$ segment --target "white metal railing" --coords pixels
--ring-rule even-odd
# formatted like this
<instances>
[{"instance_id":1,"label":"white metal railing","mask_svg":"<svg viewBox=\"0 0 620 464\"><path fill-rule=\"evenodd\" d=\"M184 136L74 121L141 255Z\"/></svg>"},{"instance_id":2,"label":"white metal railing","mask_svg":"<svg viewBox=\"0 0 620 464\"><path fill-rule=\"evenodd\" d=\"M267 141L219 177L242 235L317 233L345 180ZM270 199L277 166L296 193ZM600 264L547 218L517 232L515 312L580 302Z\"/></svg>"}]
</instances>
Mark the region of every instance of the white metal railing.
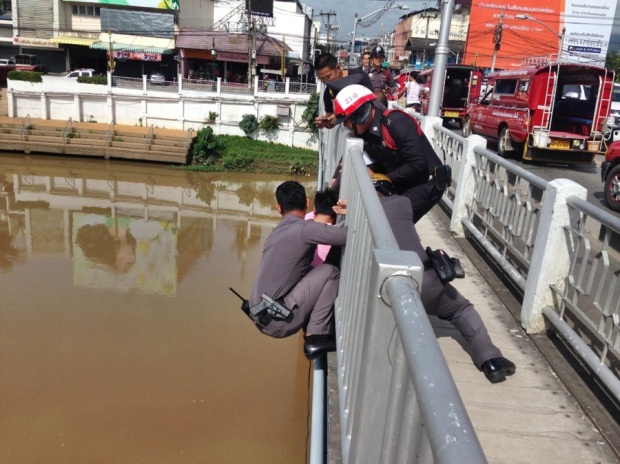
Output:
<instances>
[{"instance_id":1,"label":"white metal railing","mask_svg":"<svg viewBox=\"0 0 620 464\"><path fill-rule=\"evenodd\" d=\"M403 462L406 455L408 462L431 463L482 463L486 460L419 297L423 268L419 258L413 251L400 251L361 157L362 145L360 140L347 139L344 147L343 172L340 196L348 200L346 223L350 230L343 256L339 295L336 305L336 320L338 372L343 463ZM423 347L424 356L416 356ZM459 417L458 423L452 419L455 415Z\"/></svg>"},{"instance_id":2,"label":"white metal railing","mask_svg":"<svg viewBox=\"0 0 620 464\"><path fill-rule=\"evenodd\" d=\"M476 135L464 138L442 127L440 118L416 116L441 158L445 156L453 171L453 183L441 201L451 211L450 230L457 236L470 235L523 293L520 323L530 333L542 333L552 324L601 381L616 400L620 399L620 218L586 201L586 189L574 182L564 179L546 181L486 149L486 140ZM394 355L390 367L374 365L388 349L383 338L389 324L381 318L393 313L406 358L406 335L394 307L390 313L375 296L385 294L373 286L381 271L376 251L368 244L376 237L367 228L366 219L347 217L347 224L355 229L359 242L347 242L347 249L356 248L355 256L344 255L337 311L339 393L340 397L343 462L396 462L382 460L373 450L390 445L377 439L383 432L400 437L401 442L395 449L419 446L417 435L404 435L384 420L383 412L399 411L404 414L416 409L403 397L386 409L386 399L380 395L389 389L385 379L396 371L398 349L393 348ZM362 186L356 191L364 176L359 147L352 157L346 157L342 188L349 197L349 216L361 199ZM331 131L321 131L322 175L328 177L344 151L338 144L344 134ZM345 174L357 165L355 159L360 161L355 177ZM320 178L319 187L327 186L330 181ZM462 457L452 462L476 462ZM366 308L375 308L369 315ZM372 211L381 209L379 204ZM400 385L401 391L409 391Z\"/></svg>"},{"instance_id":3,"label":"white metal railing","mask_svg":"<svg viewBox=\"0 0 620 464\"><path fill-rule=\"evenodd\" d=\"M523 293L520 320L529 334L546 332L548 322L553 324L578 354L601 380L616 399L620 400L620 224L620 218L586 201L587 191L581 185L566 179L547 181L500 157L485 148L487 142L476 134L465 139L430 121L432 127L431 136L437 150L444 153L457 173L453 186L443 198L451 210L451 231L458 235L468 232Z\"/></svg>"}]
</instances>

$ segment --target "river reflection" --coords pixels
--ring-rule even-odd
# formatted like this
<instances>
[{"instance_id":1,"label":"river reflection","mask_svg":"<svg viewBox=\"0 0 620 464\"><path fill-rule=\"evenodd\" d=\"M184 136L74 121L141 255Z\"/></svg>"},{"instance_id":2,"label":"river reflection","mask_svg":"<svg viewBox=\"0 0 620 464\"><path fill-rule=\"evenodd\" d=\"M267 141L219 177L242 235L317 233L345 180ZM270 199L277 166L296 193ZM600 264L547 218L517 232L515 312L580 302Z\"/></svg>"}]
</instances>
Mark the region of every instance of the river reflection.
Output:
<instances>
[{"instance_id":1,"label":"river reflection","mask_svg":"<svg viewBox=\"0 0 620 464\"><path fill-rule=\"evenodd\" d=\"M76 463L302 463L306 457L309 362L303 357L301 336L277 340L261 335L239 309L239 300L227 290L231 286L247 296L259 263L262 243L278 220L272 192L285 177L230 174L197 174L144 164L0 154L0 405L0 462L61 464Z\"/></svg>"}]
</instances>

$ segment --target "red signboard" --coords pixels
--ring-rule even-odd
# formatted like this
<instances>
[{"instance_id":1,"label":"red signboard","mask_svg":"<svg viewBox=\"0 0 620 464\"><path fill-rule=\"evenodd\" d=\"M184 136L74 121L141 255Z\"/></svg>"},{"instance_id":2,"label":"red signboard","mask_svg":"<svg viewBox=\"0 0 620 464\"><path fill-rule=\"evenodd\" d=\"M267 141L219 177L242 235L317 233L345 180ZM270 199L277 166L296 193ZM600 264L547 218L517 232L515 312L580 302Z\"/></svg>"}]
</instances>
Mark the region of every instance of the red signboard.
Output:
<instances>
[{"instance_id":1,"label":"red signboard","mask_svg":"<svg viewBox=\"0 0 620 464\"><path fill-rule=\"evenodd\" d=\"M564 5L564 0L522 0L513 3L485 0L473 0L472 4L469 29L463 64L490 67L495 53L496 57L495 68L511 68L520 65L523 58L554 54L558 54L560 45L561 21ZM499 50L495 51L497 40L499 40Z\"/></svg>"}]
</instances>

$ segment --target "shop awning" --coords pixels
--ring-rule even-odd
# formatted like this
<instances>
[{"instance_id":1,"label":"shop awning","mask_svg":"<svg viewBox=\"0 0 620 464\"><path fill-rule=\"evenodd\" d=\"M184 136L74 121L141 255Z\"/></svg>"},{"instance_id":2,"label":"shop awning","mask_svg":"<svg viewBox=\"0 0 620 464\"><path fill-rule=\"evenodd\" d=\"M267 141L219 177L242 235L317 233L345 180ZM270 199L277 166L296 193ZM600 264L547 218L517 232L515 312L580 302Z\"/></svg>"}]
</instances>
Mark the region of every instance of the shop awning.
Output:
<instances>
[{"instance_id":1,"label":"shop awning","mask_svg":"<svg viewBox=\"0 0 620 464\"><path fill-rule=\"evenodd\" d=\"M117 43L112 42L112 47L114 51L124 51L139 52L153 54L163 54L172 53L175 49L168 49L160 47L151 47L140 45ZM109 50L110 46L109 42L97 42L90 45L90 49L105 50Z\"/></svg>"},{"instance_id":2,"label":"shop awning","mask_svg":"<svg viewBox=\"0 0 620 464\"><path fill-rule=\"evenodd\" d=\"M97 38L89 38L70 36L58 36L49 39L49 42L53 43L75 45L90 46L100 40Z\"/></svg>"}]
</instances>

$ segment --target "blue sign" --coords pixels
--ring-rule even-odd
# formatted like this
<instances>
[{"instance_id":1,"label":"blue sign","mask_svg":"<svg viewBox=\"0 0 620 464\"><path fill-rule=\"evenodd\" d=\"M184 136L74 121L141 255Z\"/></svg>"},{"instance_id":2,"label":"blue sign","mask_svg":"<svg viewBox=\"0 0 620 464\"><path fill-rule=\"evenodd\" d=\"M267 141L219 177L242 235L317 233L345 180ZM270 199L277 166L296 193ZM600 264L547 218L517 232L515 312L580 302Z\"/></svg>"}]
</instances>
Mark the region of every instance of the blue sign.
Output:
<instances>
[{"instance_id":1,"label":"blue sign","mask_svg":"<svg viewBox=\"0 0 620 464\"><path fill-rule=\"evenodd\" d=\"M602 48L592 47L570 46L569 46L568 47L568 51L582 52L587 53L600 53Z\"/></svg>"}]
</instances>

